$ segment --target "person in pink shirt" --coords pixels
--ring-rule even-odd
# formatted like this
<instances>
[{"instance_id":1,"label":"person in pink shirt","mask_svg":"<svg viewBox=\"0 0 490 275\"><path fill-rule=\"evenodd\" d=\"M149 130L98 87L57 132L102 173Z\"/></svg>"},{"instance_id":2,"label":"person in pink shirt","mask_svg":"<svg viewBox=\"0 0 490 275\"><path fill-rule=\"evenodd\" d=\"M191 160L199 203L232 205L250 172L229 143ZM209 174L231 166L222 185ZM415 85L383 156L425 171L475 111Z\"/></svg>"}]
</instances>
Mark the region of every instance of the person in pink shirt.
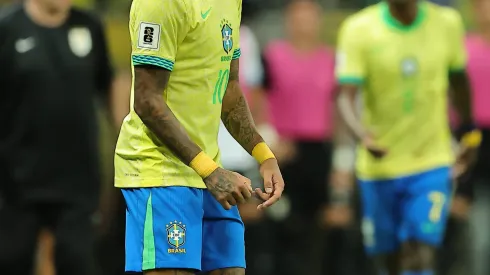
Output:
<instances>
[{"instance_id":1,"label":"person in pink shirt","mask_svg":"<svg viewBox=\"0 0 490 275\"><path fill-rule=\"evenodd\" d=\"M283 175L289 185L282 203L288 202L290 206L289 214L278 227L277 238L277 255L281 262L278 266L278 274L288 275L305 274L319 274L313 270L317 260L325 261L325 257L320 254L322 243L318 241L320 231L318 219L319 213L327 201L327 185L326 180L331 164L331 142L333 126L333 102L336 85L334 74L335 55L333 50L321 43L322 8L313 1L293 1L286 9L285 17L287 40L269 42L263 52L264 71L265 75L263 93L253 96L252 108L257 122L268 123L275 129L279 137L278 145L272 147L282 166Z\"/></svg>"}]
</instances>

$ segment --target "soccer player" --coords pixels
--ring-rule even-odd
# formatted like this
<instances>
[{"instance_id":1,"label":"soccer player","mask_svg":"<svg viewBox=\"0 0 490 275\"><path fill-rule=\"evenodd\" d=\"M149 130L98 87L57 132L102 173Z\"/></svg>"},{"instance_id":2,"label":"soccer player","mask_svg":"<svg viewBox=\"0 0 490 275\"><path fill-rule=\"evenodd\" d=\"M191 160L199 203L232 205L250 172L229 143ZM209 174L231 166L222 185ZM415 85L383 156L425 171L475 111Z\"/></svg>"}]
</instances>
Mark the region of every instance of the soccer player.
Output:
<instances>
[{"instance_id":1,"label":"soccer player","mask_svg":"<svg viewBox=\"0 0 490 275\"><path fill-rule=\"evenodd\" d=\"M456 105L463 125L459 131L462 145L461 154L454 168L458 174L467 166L479 142L480 134L473 124L470 107L469 85L464 71L465 67L464 29L459 14L453 9L417 0L387 0L362 10L345 21L340 31L337 75L341 90L338 101L341 115L359 141L357 169L362 199L364 240L367 252L383 263L380 274L426 275L433 274L433 264L434 248L440 244L444 231L452 189L451 168L454 162L451 133L448 125L447 92L449 83L454 91ZM355 98L360 89L362 93L363 101L362 119L358 114Z\"/></svg>"},{"instance_id":2,"label":"soccer player","mask_svg":"<svg viewBox=\"0 0 490 275\"><path fill-rule=\"evenodd\" d=\"M247 105L238 83L240 50L239 46L239 31L241 14L241 0L222 1L218 0L193 1L189 0L133 0L130 16L130 30L132 45L133 84L130 113L123 122L115 153L115 184L122 189L127 205L126 248L126 270L148 274L192 274L197 270L208 271L212 274L244 274L245 263L244 248L244 227L239 215L236 205L244 202L253 195L249 180L219 167L218 131L221 119L229 132L260 164L261 175L264 179L265 193L258 188L254 191L264 202L258 206L260 210L271 205L280 198L284 185L275 157L256 130Z\"/></svg>"}]
</instances>

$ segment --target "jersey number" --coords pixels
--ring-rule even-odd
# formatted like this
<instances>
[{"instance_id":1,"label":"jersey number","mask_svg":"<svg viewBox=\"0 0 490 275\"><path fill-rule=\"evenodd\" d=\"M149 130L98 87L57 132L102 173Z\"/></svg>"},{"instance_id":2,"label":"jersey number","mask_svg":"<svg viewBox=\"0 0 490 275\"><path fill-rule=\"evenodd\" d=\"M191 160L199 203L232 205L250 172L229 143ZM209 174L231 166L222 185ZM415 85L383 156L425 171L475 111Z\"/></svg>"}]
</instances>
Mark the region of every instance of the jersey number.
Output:
<instances>
[{"instance_id":1,"label":"jersey number","mask_svg":"<svg viewBox=\"0 0 490 275\"><path fill-rule=\"evenodd\" d=\"M213 104L215 104L219 102L221 104L228 84L229 78L229 69L225 69L227 70L220 70L216 84L214 88L213 99Z\"/></svg>"},{"instance_id":2,"label":"jersey number","mask_svg":"<svg viewBox=\"0 0 490 275\"><path fill-rule=\"evenodd\" d=\"M429 220L434 223L438 223L441 218L442 213L446 202L446 197L444 193L435 191L430 193L429 194L429 199L432 204L432 206L429 213Z\"/></svg>"}]
</instances>

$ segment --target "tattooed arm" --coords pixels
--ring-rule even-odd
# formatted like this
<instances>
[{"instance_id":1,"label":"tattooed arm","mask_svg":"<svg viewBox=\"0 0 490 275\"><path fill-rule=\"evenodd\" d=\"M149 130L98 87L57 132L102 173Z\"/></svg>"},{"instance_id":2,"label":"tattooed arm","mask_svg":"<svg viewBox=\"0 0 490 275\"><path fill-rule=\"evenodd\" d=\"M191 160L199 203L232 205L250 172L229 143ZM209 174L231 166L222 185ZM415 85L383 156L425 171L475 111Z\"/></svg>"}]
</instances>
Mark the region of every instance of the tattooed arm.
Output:
<instances>
[{"instance_id":1,"label":"tattooed arm","mask_svg":"<svg viewBox=\"0 0 490 275\"><path fill-rule=\"evenodd\" d=\"M263 138L259 134L256 129L252 116L245 98L240 88L239 81L239 59L231 60L229 81L222 104L222 111L221 118L225 126L233 137L245 150L251 154L254 148L258 143L263 142Z\"/></svg>"},{"instance_id":2,"label":"tattooed arm","mask_svg":"<svg viewBox=\"0 0 490 275\"><path fill-rule=\"evenodd\" d=\"M243 94L239 86L239 59L231 60L229 82L222 103L222 111L221 118L225 126L229 132L251 156L256 145L264 141L257 131L247 103ZM255 189L255 193L263 202L258 207L258 209L267 208L279 200L284 189L284 181L275 158L272 154L272 157L261 161L254 156L260 164L260 173L264 181L265 193L259 188Z\"/></svg>"},{"instance_id":3,"label":"tattooed arm","mask_svg":"<svg viewBox=\"0 0 490 275\"><path fill-rule=\"evenodd\" d=\"M184 163L188 164L201 152L201 148L192 141L173 113L166 103L162 94L169 80L170 71L158 67L148 66L136 66L134 70L135 76L134 83L134 109L147 128L151 130L159 140L171 149Z\"/></svg>"}]
</instances>

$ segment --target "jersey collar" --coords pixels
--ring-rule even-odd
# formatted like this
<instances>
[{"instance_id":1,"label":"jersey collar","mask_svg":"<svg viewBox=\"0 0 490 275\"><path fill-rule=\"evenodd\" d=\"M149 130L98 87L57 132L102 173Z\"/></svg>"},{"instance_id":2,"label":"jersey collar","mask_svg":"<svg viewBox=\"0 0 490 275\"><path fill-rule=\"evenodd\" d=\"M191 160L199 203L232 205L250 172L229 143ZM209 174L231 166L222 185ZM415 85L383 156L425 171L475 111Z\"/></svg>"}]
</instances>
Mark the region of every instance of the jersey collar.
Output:
<instances>
[{"instance_id":1,"label":"jersey collar","mask_svg":"<svg viewBox=\"0 0 490 275\"><path fill-rule=\"evenodd\" d=\"M425 1L422 0L418 2L418 8L417 15L414 21L411 25L405 25L401 23L391 15L388 4L384 1L380 3L381 7L382 18L385 23L389 26L396 29L403 31L409 31L415 29L421 25L425 18L427 13Z\"/></svg>"}]
</instances>

